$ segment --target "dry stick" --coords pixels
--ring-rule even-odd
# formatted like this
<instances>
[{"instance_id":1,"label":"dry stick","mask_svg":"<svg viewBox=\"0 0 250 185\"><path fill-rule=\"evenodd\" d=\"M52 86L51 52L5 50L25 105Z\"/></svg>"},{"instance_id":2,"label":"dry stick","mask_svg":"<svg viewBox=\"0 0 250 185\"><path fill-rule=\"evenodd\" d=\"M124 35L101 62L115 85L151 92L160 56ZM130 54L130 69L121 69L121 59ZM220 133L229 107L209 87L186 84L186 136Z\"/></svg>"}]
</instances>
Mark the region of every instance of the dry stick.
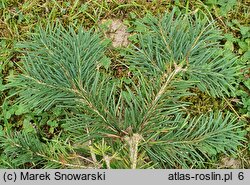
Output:
<instances>
[{"instance_id":1,"label":"dry stick","mask_svg":"<svg viewBox=\"0 0 250 185\"><path fill-rule=\"evenodd\" d=\"M231 109L237 116L240 120L241 119L240 115L239 115L230 102L223 96L223 98L227 103Z\"/></svg>"},{"instance_id":2,"label":"dry stick","mask_svg":"<svg viewBox=\"0 0 250 185\"><path fill-rule=\"evenodd\" d=\"M95 153L93 152L92 145L92 141L90 138L89 143L89 145L91 157L94 163L95 168L97 168L99 165L98 161L97 161ZM87 127L86 126L86 130L89 137L89 131Z\"/></svg>"},{"instance_id":3,"label":"dry stick","mask_svg":"<svg viewBox=\"0 0 250 185\"><path fill-rule=\"evenodd\" d=\"M78 158L82 159L93 164L95 164L95 162L87 158L80 155L76 155L75 157L69 157L69 159L73 159Z\"/></svg>"},{"instance_id":4,"label":"dry stick","mask_svg":"<svg viewBox=\"0 0 250 185\"><path fill-rule=\"evenodd\" d=\"M36 153L36 155L41 157L46 158L50 161L53 162L63 165L74 168L78 168L89 169L93 169L91 167L87 167L85 166L72 164L66 163L53 159L52 159L45 155L38 153Z\"/></svg>"}]
</instances>

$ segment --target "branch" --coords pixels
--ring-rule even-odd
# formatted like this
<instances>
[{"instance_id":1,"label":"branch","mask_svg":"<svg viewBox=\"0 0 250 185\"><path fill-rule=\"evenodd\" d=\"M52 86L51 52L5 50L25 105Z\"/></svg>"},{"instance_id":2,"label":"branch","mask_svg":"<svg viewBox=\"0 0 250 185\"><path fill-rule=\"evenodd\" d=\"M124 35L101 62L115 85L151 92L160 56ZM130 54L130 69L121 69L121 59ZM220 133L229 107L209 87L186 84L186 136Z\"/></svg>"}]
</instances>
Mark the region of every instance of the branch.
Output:
<instances>
[{"instance_id":1,"label":"branch","mask_svg":"<svg viewBox=\"0 0 250 185\"><path fill-rule=\"evenodd\" d=\"M149 117L151 114L151 113L156 106L158 102L162 96L165 92L167 87L175 76L181 71L183 71L183 69L175 64L175 69L171 74L167 75L167 73L163 74L163 79L167 78L166 82L163 85L158 92L153 100L150 104L142 120L141 127L142 128L147 124Z\"/></svg>"}]
</instances>

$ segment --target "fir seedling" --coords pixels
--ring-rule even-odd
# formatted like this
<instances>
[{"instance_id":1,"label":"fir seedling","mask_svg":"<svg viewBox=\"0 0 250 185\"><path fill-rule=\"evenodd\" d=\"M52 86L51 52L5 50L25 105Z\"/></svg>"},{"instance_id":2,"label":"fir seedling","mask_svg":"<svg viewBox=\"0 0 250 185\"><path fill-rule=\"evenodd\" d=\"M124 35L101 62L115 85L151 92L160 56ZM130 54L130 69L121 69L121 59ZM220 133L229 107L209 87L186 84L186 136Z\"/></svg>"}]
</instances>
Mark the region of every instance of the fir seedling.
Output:
<instances>
[{"instance_id":1,"label":"fir seedling","mask_svg":"<svg viewBox=\"0 0 250 185\"><path fill-rule=\"evenodd\" d=\"M11 133L1 135L2 157L10 167L26 167L29 161L29 167L88 168L180 168L205 167L212 157L219 153L234 154L244 140L241 121L235 116L228 112L211 112L193 117L188 114L190 103L181 101L183 97L194 95L189 90L196 87L214 97L223 97L234 92L233 86L238 69L235 64L235 57L225 55L219 45L220 34L212 24L201 18L188 16L178 16L173 12L160 18L149 16L136 22L136 29L138 33L138 42L125 52L126 63L133 76L130 84L120 84L119 80L104 72L102 65L108 58L105 54L108 42L101 39L98 35L80 28L76 31L71 27L65 29L59 24L52 26L48 26L46 30L40 29L39 35L34 35L31 41L21 45L25 52L22 73L11 80L9 86L16 88L19 96L18 102L28 109L39 113L51 110L56 107L61 107L65 112L65 116L61 121L61 134L52 140L45 140L37 136L37 132L30 133L20 132L16 134Z\"/></svg>"}]
</instances>

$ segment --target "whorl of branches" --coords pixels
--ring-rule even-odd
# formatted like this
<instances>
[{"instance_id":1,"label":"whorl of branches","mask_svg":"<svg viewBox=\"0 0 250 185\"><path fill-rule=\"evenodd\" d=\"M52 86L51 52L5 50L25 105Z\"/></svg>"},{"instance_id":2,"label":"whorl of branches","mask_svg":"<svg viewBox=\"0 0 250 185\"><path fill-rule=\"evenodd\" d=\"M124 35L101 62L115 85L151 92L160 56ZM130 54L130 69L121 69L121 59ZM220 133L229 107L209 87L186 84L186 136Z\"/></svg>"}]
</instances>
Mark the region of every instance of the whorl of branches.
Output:
<instances>
[{"instance_id":1,"label":"whorl of branches","mask_svg":"<svg viewBox=\"0 0 250 185\"><path fill-rule=\"evenodd\" d=\"M133 82L129 85L125 85L121 89L115 78L101 72L101 61L107 57L105 53L107 45L98 35L80 28L76 32L72 27L65 29L59 24L41 29L38 35L33 35L31 41L24 43L20 46L24 52L24 60L22 68L22 73L12 80L9 85L16 88L19 95L18 103L23 104L28 109L43 112L59 106L65 110L67 116L62 126L65 133L75 145L80 146L87 142L91 149L89 155L97 163L94 152L94 144L103 141L113 149L113 154L125 160L128 167L137 168L139 163L145 164L150 159L157 168L183 167L187 168L192 165L202 167L212 155L220 152L233 154L244 139L241 129L242 123L231 113L210 113L193 117L186 114L189 104L181 101L181 97L192 95L189 91L190 88L196 87L214 97L221 97L233 93L235 78L238 69L235 64L235 57L225 56L218 43L220 36L214 25L199 17L183 16L177 16L174 12L167 14L160 18L149 16L137 22L138 43L126 50L126 65L133 70ZM18 133L18 140L9 135L3 136L2 145L6 148L4 152L10 158L19 159L18 164L25 163L31 154L34 159L34 163L49 164L54 163L59 165L58 152L67 158L76 151L61 149L53 154L47 151L51 147L44 144L38 145L39 141L36 137L29 141L26 134ZM22 145L22 150L10 149L10 141L18 148ZM139 162L141 155L148 159ZM64 167L75 167L73 163ZM122 151L124 157L115 151ZM108 164L112 164L112 159Z\"/></svg>"}]
</instances>

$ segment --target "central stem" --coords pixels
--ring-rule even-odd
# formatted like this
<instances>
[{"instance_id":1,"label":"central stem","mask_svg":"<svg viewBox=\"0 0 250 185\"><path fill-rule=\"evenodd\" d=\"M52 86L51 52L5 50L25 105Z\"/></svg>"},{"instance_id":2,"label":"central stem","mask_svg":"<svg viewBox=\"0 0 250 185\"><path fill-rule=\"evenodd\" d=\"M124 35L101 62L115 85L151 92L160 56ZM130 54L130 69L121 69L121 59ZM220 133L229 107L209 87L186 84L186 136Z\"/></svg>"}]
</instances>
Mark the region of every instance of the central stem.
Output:
<instances>
[{"instance_id":1,"label":"central stem","mask_svg":"<svg viewBox=\"0 0 250 185\"><path fill-rule=\"evenodd\" d=\"M130 158L131 163L131 167L132 169L136 169L137 162L138 152L138 147L139 143L142 138L142 136L136 133L134 134L130 137L126 136L125 138L125 142L126 140L129 146Z\"/></svg>"}]
</instances>

